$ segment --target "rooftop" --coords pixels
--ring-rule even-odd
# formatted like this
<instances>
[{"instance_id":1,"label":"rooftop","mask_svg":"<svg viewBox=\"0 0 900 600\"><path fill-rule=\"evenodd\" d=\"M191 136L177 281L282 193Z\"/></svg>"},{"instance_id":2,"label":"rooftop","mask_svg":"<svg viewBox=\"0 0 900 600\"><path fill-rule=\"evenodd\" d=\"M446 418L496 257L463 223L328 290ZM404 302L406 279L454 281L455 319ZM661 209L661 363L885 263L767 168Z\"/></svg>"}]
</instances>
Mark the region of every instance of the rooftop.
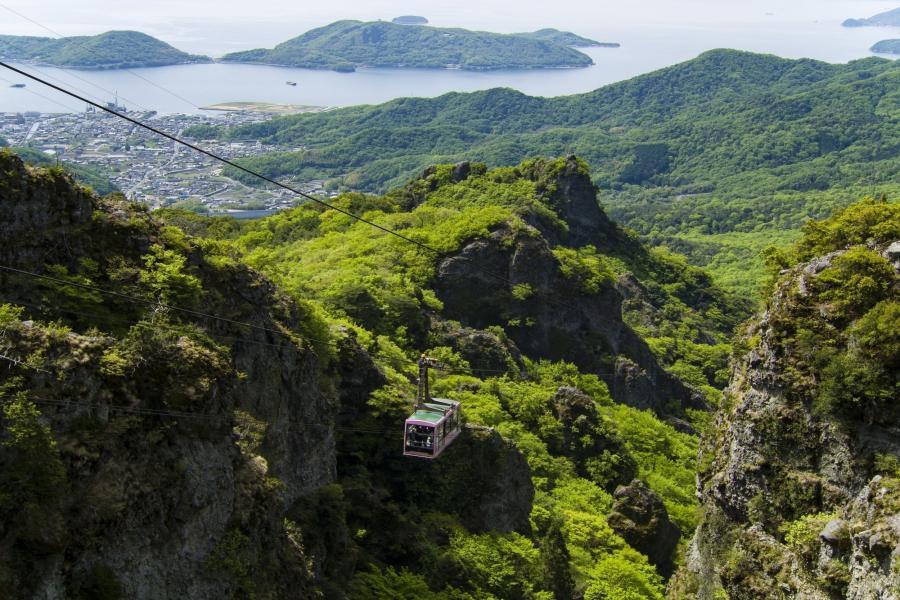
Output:
<instances>
[{"instance_id":1,"label":"rooftop","mask_svg":"<svg viewBox=\"0 0 900 600\"><path fill-rule=\"evenodd\" d=\"M437 423L444 417L444 413L427 410L417 410L406 420L414 420L432 423Z\"/></svg>"}]
</instances>

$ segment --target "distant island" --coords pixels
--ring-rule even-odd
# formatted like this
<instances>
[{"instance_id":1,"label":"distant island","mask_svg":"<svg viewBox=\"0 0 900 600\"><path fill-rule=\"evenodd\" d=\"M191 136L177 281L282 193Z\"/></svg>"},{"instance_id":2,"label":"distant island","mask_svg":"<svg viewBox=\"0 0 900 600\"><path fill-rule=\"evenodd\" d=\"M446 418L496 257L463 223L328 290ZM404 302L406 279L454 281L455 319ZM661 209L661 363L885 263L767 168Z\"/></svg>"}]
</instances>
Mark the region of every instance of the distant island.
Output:
<instances>
[{"instance_id":1,"label":"distant island","mask_svg":"<svg viewBox=\"0 0 900 600\"><path fill-rule=\"evenodd\" d=\"M393 23L401 25L425 25L429 22L427 18L421 16L407 15L397 17L392 20Z\"/></svg>"},{"instance_id":2,"label":"distant island","mask_svg":"<svg viewBox=\"0 0 900 600\"><path fill-rule=\"evenodd\" d=\"M620 47L620 43L604 42L600 42L571 33L551 28L546 28L533 32L512 34L516 36L530 39L546 41L570 47L599 47L616 48Z\"/></svg>"},{"instance_id":3,"label":"distant island","mask_svg":"<svg viewBox=\"0 0 900 600\"><path fill-rule=\"evenodd\" d=\"M877 14L867 19L848 19L843 22L843 27L861 27L870 26L893 27L900 27L900 7L892 10Z\"/></svg>"},{"instance_id":4,"label":"distant island","mask_svg":"<svg viewBox=\"0 0 900 600\"><path fill-rule=\"evenodd\" d=\"M0 58L8 60L25 61L61 67L89 69L114 69L163 66L189 63L212 62L209 57L188 54L146 34L134 31L110 31L94 36L82 36L58 38L0 35Z\"/></svg>"},{"instance_id":5,"label":"distant island","mask_svg":"<svg viewBox=\"0 0 900 600\"><path fill-rule=\"evenodd\" d=\"M871 51L876 53L900 55L900 39L889 39L880 41L871 47Z\"/></svg>"},{"instance_id":6,"label":"distant island","mask_svg":"<svg viewBox=\"0 0 900 600\"><path fill-rule=\"evenodd\" d=\"M593 61L589 56L570 47L572 40L582 44L593 41L565 32L545 30L531 34L503 34L426 26L412 27L384 21L368 22L345 20L312 30L280 44L273 49L258 49L228 54L220 60L227 62L247 62L306 68L352 71L359 67L442 68L476 70L584 67L592 65ZM563 39L563 43L544 38Z\"/></svg>"}]
</instances>

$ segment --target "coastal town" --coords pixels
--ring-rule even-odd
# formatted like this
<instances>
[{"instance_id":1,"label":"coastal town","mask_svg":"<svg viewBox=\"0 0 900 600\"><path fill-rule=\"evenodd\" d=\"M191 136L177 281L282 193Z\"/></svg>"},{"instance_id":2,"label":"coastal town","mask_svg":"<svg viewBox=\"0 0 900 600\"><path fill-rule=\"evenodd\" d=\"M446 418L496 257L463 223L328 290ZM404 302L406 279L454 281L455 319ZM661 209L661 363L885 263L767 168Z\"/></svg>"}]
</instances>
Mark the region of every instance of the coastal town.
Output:
<instances>
[{"instance_id":1,"label":"coastal town","mask_svg":"<svg viewBox=\"0 0 900 600\"><path fill-rule=\"evenodd\" d=\"M223 163L151 132L109 113L88 110L82 113L0 113L0 135L10 146L30 148L62 163L89 167L104 176L130 199L147 204L150 208L181 207L202 212L254 216L295 206L299 201L295 193L269 185L265 187L249 186L223 174ZM274 152L301 151L302 147L274 145L251 140L196 139L185 135L191 126L212 125L229 127L269 119L271 114L242 110L228 110L209 115L170 114L162 115L150 112L128 112L129 116L174 136L182 137L221 157L234 159ZM327 195L324 181L284 181L309 194Z\"/></svg>"}]
</instances>

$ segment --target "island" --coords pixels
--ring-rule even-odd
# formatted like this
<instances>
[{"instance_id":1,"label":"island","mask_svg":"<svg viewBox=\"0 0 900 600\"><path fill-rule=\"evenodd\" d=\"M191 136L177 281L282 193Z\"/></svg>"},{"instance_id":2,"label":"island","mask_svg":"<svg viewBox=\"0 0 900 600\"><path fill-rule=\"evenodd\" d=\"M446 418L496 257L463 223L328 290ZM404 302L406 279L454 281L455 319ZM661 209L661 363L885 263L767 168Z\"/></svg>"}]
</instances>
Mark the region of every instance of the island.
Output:
<instances>
[{"instance_id":1,"label":"island","mask_svg":"<svg viewBox=\"0 0 900 600\"><path fill-rule=\"evenodd\" d=\"M566 46L583 48L586 47L597 47L616 48L620 47L620 43L608 42L600 42L571 33L551 28L547 28L532 32L512 34L524 38L546 41Z\"/></svg>"},{"instance_id":2,"label":"island","mask_svg":"<svg viewBox=\"0 0 900 600\"><path fill-rule=\"evenodd\" d=\"M405 25L425 25L429 22L427 18L421 16L409 15L405 15L394 18L392 21L394 24Z\"/></svg>"},{"instance_id":3,"label":"island","mask_svg":"<svg viewBox=\"0 0 900 600\"><path fill-rule=\"evenodd\" d=\"M146 34L134 31L109 31L98 35L52 38L24 36L0 35L0 59L29 62L60 67L86 69L116 69L163 66L192 63L212 62L209 57L189 54L181 51L164 42Z\"/></svg>"},{"instance_id":4,"label":"island","mask_svg":"<svg viewBox=\"0 0 900 600\"><path fill-rule=\"evenodd\" d=\"M892 27L900 27L900 7L892 10L877 14L869 18L861 19L848 19L843 22L843 27L864 27L869 26Z\"/></svg>"},{"instance_id":5,"label":"island","mask_svg":"<svg viewBox=\"0 0 900 600\"><path fill-rule=\"evenodd\" d=\"M280 44L273 49L258 49L228 54L219 60L226 62L240 62L343 71L351 71L360 67L429 68L479 70L561 68L587 67L593 64L591 57L562 43L550 40L531 37L521 34L503 34L426 26L411 27L383 21L371 22L345 20L312 30ZM568 42L579 36L558 31Z\"/></svg>"},{"instance_id":6,"label":"island","mask_svg":"<svg viewBox=\"0 0 900 600\"><path fill-rule=\"evenodd\" d=\"M889 39L880 41L873 45L870 50L876 53L887 54L900 55L900 39Z\"/></svg>"}]
</instances>

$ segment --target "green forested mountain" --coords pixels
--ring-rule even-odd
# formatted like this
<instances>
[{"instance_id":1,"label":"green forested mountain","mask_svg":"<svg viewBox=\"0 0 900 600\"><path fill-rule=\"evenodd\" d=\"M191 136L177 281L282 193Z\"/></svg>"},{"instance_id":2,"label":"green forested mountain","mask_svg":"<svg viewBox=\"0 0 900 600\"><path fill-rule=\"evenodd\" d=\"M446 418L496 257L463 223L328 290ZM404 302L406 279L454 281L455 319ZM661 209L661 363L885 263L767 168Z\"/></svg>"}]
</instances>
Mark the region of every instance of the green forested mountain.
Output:
<instances>
[{"instance_id":1,"label":"green forested mountain","mask_svg":"<svg viewBox=\"0 0 900 600\"><path fill-rule=\"evenodd\" d=\"M310 31L270 49L259 49L233 53L223 56L222 61L263 63L308 68L351 70L359 66L386 67L488 69L520 69L588 66L593 63L589 56L540 35L535 38L458 29L400 25L388 22L338 21Z\"/></svg>"},{"instance_id":2,"label":"green forested mountain","mask_svg":"<svg viewBox=\"0 0 900 600\"><path fill-rule=\"evenodd\" d=\"M92 69L109 69L158 66L211 61L208 57L188 54L146 34L134 31L109 31L98 35L52 38L0 35L0 57L9 60L33 61L56 66Z\"/></svg>"},{"instance_id":3,"label":"green forested mountain","mask_svg":"<svg viewBox=\"0 0 900 600\"><path fill-rule=\"evenodd\" d=\"M41 596L58 587L74 597L152 597L160 589L178 589L197 597L273 597L518 599L663 597L665 580L681 560L697 516L694 483L697 431L709 426L705 409L717 404L727 375L728 338L747 308L718 289L704 272L665 252L650 250L607 218L598 205L586 164L573 157L489 170L477 164L442 165L382 197L347 193L333 203L425 245L416 246L327 207L309 205L252 223L169 210L153 215L115 195L102 199L76 186L61 169L30 169L5 151L0 156L0 219L7 243L0 250L0 274L0 399L0 523L9 552L0 554L0 594ZM447 366L432 382L435 395L462 400L469 428L432 464L401 458L399 434L415 388L415 360L423 350Z\"/></svg>"},{"instance_id":4,"label":"green forested mountain","mask_svg":"<svg viewBox=\"0 0 900 600\"><path fill-rule=\"evenodd\" d=\"M587 159L611 214L654 242L675 246L697 264L709 264L730 287L752 293L763 272L757 252L773 241L790 241L805 218L819 218L865 194L897 193L900 181L900 63L874 58L839 65L722 50L705 53L697 59L584 94L555 98L535 98L505 88L465 94L453 93L432 99L405 98L377 106L352 107L315 115L291 116L223 132L225 137L270 139L309 147L303 152L249 158L243 163L278 177L331 178L333 185L372 190L399 183L429 164L471 158L492 165L514 164L529 156L575 152Z\"/></svg>"}]
</instances>

